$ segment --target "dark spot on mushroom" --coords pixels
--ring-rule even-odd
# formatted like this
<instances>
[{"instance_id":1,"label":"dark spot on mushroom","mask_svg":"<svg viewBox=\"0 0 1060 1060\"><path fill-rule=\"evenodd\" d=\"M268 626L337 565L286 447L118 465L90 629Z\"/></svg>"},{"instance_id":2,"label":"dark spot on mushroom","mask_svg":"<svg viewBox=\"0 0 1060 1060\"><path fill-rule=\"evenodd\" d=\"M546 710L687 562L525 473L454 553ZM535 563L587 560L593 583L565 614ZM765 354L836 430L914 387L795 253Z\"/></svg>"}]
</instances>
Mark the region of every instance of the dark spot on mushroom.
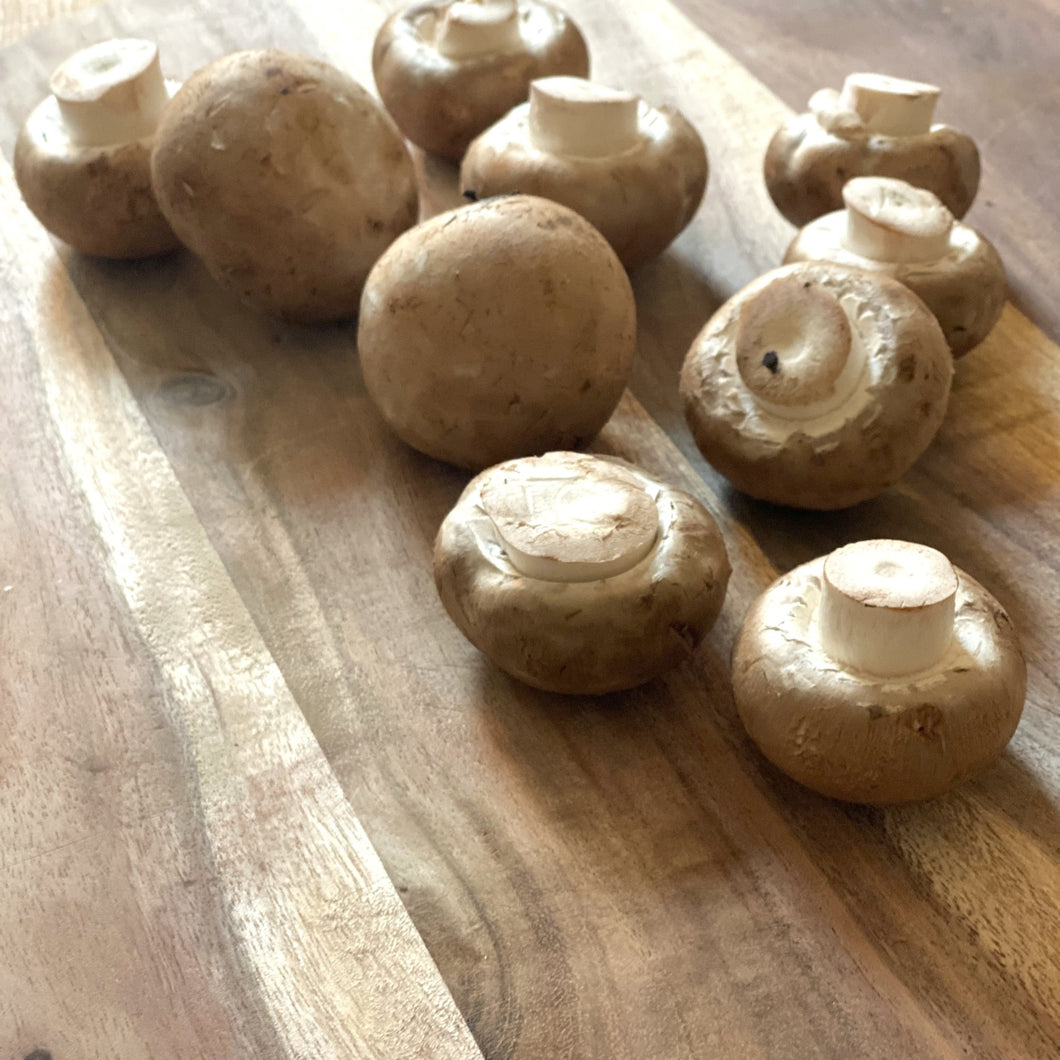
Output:
<instances>
[{"instance_id":1,"label":"dark spot on mushroom","mask_svg":"<svg viewBox=\"0 0 1060 1060\"><path fill-rule=\"evenodd\" d=\"M943 722L943 715L937 706L931 703L922 703L911 710L907 716L907 721L912 731L926 739L934 739L939 737Z\"/></svg>"},{"instance_id":2,"label":"dark spot on mushroom","mask_svg":"<svg viewBox=\"0 0 1060 1060\"><path fill-rule=\"evenodd\" d=\"M970 671L970 667L958 667L953 669L953 673L957 673L957 674L969 672Z\"/></svg>"},{"instance_id":3,"label":"dark spot on mushroom","mask_svg":"<svg viewBox=\"0 0 1060 1060\"><path fill-rule=\"evenodd\" d=\"M875 721L887 715L886 708L874 703L867 706L867 710L868 716L871 721Z\"/></svg>"},{"instance_id":4,"label":"dark spot on mushroom","mask_svg":"<svg viewBox=\"0 0 1060 1060\"><path fill-rule=\"evenodd\" d=\"M813 281L808 281L803 282L803 289L807 289L813 286Z\"/></svg>"},{"instance_id":5,"label":"dark spot on mushroom","mask_svg":"<svg viewBox=\"0 0 1060 1060\"><path fill-rule=\"evenodd\" d=\"M189 371L171 378L162 383L159 389L159 395L170 404L192 407L201 407L220 402L233 396L235 392L232 386L211 373L195 371Z\"/></svg>"},{"instance_id":6,"label":"dark spot on mushroom","mask_svg":"<svg viewBox=\"0 0 1060 1060\"><path fill-rule=\"evenodd\" d=\"M960 325L955 325L952 329L956 332L963 332L967 330L966 326Z\"/></svg>"},{"instance_id":7,"label":"dark spot on mushroom","mask_svg":"<svg viewBox=\"0 0 1060 1060\"><path fill-rule=\"evenodd\" d=\"M462 192L462 196L470 202L478 202L478 197L477 192L472 189L467 189Z\"/></svg>"},{"instance_id":8,"label":"dark spot on mushroom","mask_svg":"<svg viewBox=\"0 0 1060 1060\"><path fill-rule=\"evenodd\" d=\"M290 88L286 86L279 89L279 94L285 96L290 94Z\"/></svg>"},{"instance_id":9,"label":"dark spot on mushroom","mask_svg":"<svg viewBox=\"0 0 1060 1060\"><path fill-rule=\"evenodd\" d=\"M926 419L931 415L933 408L931 401L920 402L917 410L920 417Z\"/></svg>"},{"instance_id":10,"label":"dark spot on mushroom","mask_svg":"<svg viewBox=\"0 0 1060 1060\"><path fill-rule=\"evenodd\" d=\"M769 350L763 355L762 364L771 374L777 374L779 370L779 357L775 350Z\"/></svg>"},{"instance_id":11,"label":"dark spot on mushroom","mask_svg":"<svg viewBox=\"0 0 1060 1060\"><path fill-rule=\"evenodd\" d=\"M579 392L584 394L590 389L592 385L592 381L588 379L583 382L583 383L579 389Z\"/></svg>"},{"instance_id":12,"label":"dark spot on mushroom","mask_svg":"<svg viewBox=\"0 0 1060 1060\"><path fill-rule=\"evenodd\" d=\"M24 1057L24 1060L53 1060L52 1054L48 1050L42 1049L34 1049Z\"/></svg>"},{"instance_id":13,"label":"dark spot on mushroom","mask_svg":"<svg viewBox=\"0 0 1060 1060\"><path fill-rule=\"evenodd\" d=\"M914 377L916 369L916 356L911 353L903 357L899 363L898 368L898 379L902 382L910 382Z\"/></svg>"},{"instance_id":14,"label":"dark spot on mushroom","mask_svg":"<svg viewBox=\"0 0 1060 1060\"><path fill-rule=\"evenodd\" d=\"M273 66L266 69L265 75L268 79L279 75L282 73L282 67L278 66Z\"/></svg>"}]
</instances>

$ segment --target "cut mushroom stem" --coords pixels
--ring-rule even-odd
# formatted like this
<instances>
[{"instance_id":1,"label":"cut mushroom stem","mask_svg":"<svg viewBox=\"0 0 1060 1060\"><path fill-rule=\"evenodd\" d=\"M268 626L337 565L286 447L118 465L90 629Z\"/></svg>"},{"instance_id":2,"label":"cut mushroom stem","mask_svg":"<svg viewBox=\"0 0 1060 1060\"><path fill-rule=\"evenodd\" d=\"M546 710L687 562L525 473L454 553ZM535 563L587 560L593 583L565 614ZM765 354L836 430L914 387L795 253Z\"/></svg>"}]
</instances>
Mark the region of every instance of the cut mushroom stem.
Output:
<instances>
[{"instance_id":1,"label":"cut mushroom stem","mask_svg":"<svg viewBox=\"0 0 1060 1060\"><path fill-rule=\"evenodd\" d=\"M861 177L848 181L843 189L847 223L841 242L848 251L877 261L903 263L936 261L948 254L954 217L934 193L893 178Z\"/></svg>"},{"instance_id":2,"label":"cut mushroom stem","mask_svg":"<svg viewBox=\"0 0 1060 1060\"><path fill-rule=\"evenodd\" d=\"M741 377L760 408L784 419L808 420L820 417L844 403L856 387L865 365L864 346L855 339L848 317L839 299L824 287L789 275L776 278L747 300L741 310L735 336L736 361Z\"/></svg>"},{"instance_id":3,"label":"cut mushroom stem","mask_svg":"<svg viewBox=\"0 0 1060 1060\"><path fill-rule=\"evenodd\" d=\"M507 51L519 47L521 39L517 0L459 0L448 7L439 29L436 45L438 52L447 58L460 59Z\"/></svg>"},{"instance_id":4,"label":"cut mushroom stem","mask_svg":"<svg viewBox=\"0 0 1060 1060\"><path fill-rule=\"evenodd\" d=\"M620 154L636 144L639 138L638 123L639 98L632 93L613 89L579 78L567 76L556 76L534 80L530 90L529 128L531 143L541 151L564 156L599 157Z\"/></svg>"},{"instance_id":5,"label":"cut mushroom stem","mask_svg":"<svg viewBox=\"0 0 1060 1060\"><path fill-rule=\"evenodd\" d=\"M888 136L912 136L930 132L935 107L941 90L934 85L870 73L853 73L846 78L839 100L840 108L856 113L865 127L872 133Z\"/></svg>"},{"instance_id":6,"label":"cut mushroom stem","mask_svg":"<svg viewBox=\"0 0 1060 1060\"><path fill-rule=\"evenodd\" d=\"M600 463L584 474L556 459L528 458L484 483L481 494L481 506L493 524L510 564L524 576L548 581L583 582L613 577L634 568L653 550L659 531L657 503L636 477L618 465Z\"/></svg>"},{"instance_id":7,"label":"cut mushroom stem","mask_svg":"<svg viewBox=\"0 0 1060 1060\"><path fill-rule=\"evenodd\" d=\"M64 125L72 143L86 148L140 140L153 134L169 96L160 66L158 48L153 42L137 39L115 39L103 42L78 52L60 65L51 78L50 87L57 101Z\"/></svg>"},{"instance_id":8,"label":"cut mushroom stem","mask_svg":"<svg viewBox=\"0 0 1060 1060\"><path fill-rule=\"evenodd\" d=\"M942 553L925 546L897 540L869 540L848 545L830 554L824 562L819 611L819 635L822 649L835 660L851 668L884 677L896 677L923 671L943 658L953 637L957 576L951 563Z\"/></svg>"}]
</instances>

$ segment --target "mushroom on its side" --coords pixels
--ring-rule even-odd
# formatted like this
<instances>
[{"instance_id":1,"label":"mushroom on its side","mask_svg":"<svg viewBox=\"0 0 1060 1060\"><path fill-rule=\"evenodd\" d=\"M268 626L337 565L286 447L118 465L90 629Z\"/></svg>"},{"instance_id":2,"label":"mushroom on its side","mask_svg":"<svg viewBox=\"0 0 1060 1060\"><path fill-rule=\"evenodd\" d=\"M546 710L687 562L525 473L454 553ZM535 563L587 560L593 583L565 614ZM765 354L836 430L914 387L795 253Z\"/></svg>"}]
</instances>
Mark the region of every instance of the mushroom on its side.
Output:
<instances>
[{"instance_id":1,"label":"mushroom on its side","mask_svg":"<svg viewBox=\"0 0 1060 1060\"><path fill-rule=\"evenodd\" d=\"M555 6L536 0L429 0L393 14L378 31L373 50L373 72L382 101L407 139L428 152L458 163L473 138L527 98L532 79L561 74L587 76L590 60L583 36L572 20Z\"/></svg>"},{"instance_id":2,"label":"mushroom on its side","mask_svg":"<svg viewBox=\"0 0 1060 1060\"><path fill-rule=\"evenodd\" d=\"M1026 689L1026 667L1011 620L989 592L934 549L902 541L861 541L800 566L773 584L751 607L733 652L733 690L739 714L751 738L774 764L800 783L827 796L860 803L887 804L937 797L1000 755L1018 725Z\"/></svg>"},{"instance_id":3,"label":"mushroom on its side","mask_svg":"<svg viewBox=\"0 0 1060 1060\"><path fill-rule=\"evenodd\" d=\"M380 258L365 286L357 335L365 387L388 424L404 441L428 455L477 470L508 458L585 445L604 425L621 397L631 368L636 336L635 304L628 277L610 246L589 223L568 208L540 198L514 195L487 200L434 217L404 235Z\"/></svg>"},{"instance_id":4,"label":"mushroom on its side","mask_svg":"<svg viewBox=\"0 0 1060 1060\"><path fill-rule=\"evenodd\" d=\"M994 246L974 229L955 221L951 213L934 194L894 178L862 177L849 181L842 190L846 209L830 213L809 223L795 238L786 252L785 263L821 260L882 272L902 282L921 298L938 319L953 355L959 358L984 340L1001 315L1007 290L1003 264Z\"/></svg>"},{"instance_id":5,"label":"mushroom on its side","mask_svg":"<svg viewBox=\"0 0 1060 1060\"><path fill-rule=\"evenodd\" d=\"M723 601L731 567L714 518L691 495L666 485L623 461L567 452L556 452L494 466L473 479L441 526L435 544L435 579L445 610L468 639L506 673L539 689L570 694L601 694L639 685L685 661L714 623Z\"/></svg>"},{"instance_id":6,"label":"mushroom on its side","mask_svg":"<svg viewBox=\"0 0 1060 1060\"><path fill-rule=\"evenodd\" d=\"M155 202L150 179L150 156L154 131L176 85L164 80L155 43L137 39L116 39L101 42L75 53L57 68L50 81L51 94L32 112L20 132L15 146L14 172L22 197L43 226L58 238L80 252L110 258L136 258L166 252L180 244Z\"/></svg>"},{"instance_id":7,"label":"mushroom on its side","mask_svg":"<svg viewBox=\"0 0 1060 1060\"><path fill-rule=\"evenodd\" d=\"M980 165L977 147L970 137L947 125L932 124L933 111L941 91L936 86L876 74L858 73L847 76L842 92L822 88L809 100L809 112L787 119L771 140L765 158L765 179L771 197L782 214L798 227L821 215L842 208L842 187L852 177L871 175L895 177L932 191L957 218L963 217L974 200L979 185Z\"/></svg>"},{"instance_id":8,"label":"mushroom on its side","mask_svg":"<svg viewBox=\"0 0 1060 1060\"><path fill-rule=\"evenodd\" d=\"M760 276L723 305L693 342L681 372L681 391L690 431L706 459L743 493L775 503L814 509L841 509L877 495L903 475L934 437L946 411L954 365L938 323L917 296L890 277L824 262L789 265Z\"/></svg>"},{"instance_id":9,"label":"mushroom on its side","mask_svg":"<svg viewBox=\"0 0 1060 1060\"><path fill-rule=\"evenodd\" d=\"M418 196L412 160L396 128L370 94L348 75L317 59L271 50L240 52L219 59L195 73L173 99L158 128L152 160L152 178L159 204L180 238L205 264L216 280L263 310L293 320L320 323L354 316L369 268L395 237L417 221Z\"/></svg>"},{"instance_id":10,"label":"mushroom on its side","mask_svg":"<svg viewBox=\"0 0 1060 1060\"><path fill-rule=\"evenodd\" d=\"M473 141L461 165L461 188L466 196L479 198L514 191L543 196L571 207L591 222L607 238L626 267L631 269L658 255L690 221L702 199L707 182L707 154L698 133L678 111L669 107L655 108L631 93L618 91L578 78L559 76L533 81L528 103L517 107Z\"/></svg>"}]
</instances>

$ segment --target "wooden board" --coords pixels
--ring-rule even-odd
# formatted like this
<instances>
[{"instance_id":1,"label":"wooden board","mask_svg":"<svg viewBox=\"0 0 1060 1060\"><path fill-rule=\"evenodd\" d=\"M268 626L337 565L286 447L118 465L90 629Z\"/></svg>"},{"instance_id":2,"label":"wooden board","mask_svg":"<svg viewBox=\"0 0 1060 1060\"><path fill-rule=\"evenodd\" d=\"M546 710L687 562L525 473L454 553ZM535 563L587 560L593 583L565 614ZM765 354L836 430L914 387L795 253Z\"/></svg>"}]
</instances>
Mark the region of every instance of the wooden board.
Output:
<instances>
[{"instance_id":1,"label":"wooden board","mask_svg":"<svg viewBox=\"0 0 1060 1060\"><path fill-rule=\"evenodd\" d=\"M495 673L457 634L436 602L429 569L430 540L466 477L409 451L388 435L362 391L350 328L294 329L257 318L217 290L189 257L128 267L63 256L65 274L15 204L5 273L38 307L39 324L11 341L41 363L58 351L92 351L93 372L60 377L75 440L82 438L80 392L100 385L140 427L111 446L127 461L111 476L129 489L127 463L158 443L241 604L310 725L486 1057L654 1058L719 1056L1052 1056L1060 1046L1060 931L1057 580L1058 473L1055 348L1012 307L986 346L963 362L944 434L903 484L852 512L824 515L778 510L735 496L695 453L678 411L675 375L691 338L724 296L778 260L790 230L771 209L757 174L762 144L787 110L728 56L663 3L622 6L568 2L594 44L599 75L682 107L704 135L714 162L706 207L675 249L634 277L641 320L635 386L599 444L694 490L721 520L735 570L723 616L693 663L638 691L594 701L536 694ZM802 791L764 763L741 733L728 690L728 653L745 608L776 572L848 540L888 534L932 543L993 588L1025 633L1032 676L1025 720L1003 761L956 794L926 806L874 811L841 806ZM99 13L132 31L161 26L181 75L224 45L277 40L331 57L364 77L377 7L303 3L295 20L279 5L248 16L222 4L176 16L140 5ZM124 603L114 624L134 631L148 664L156 658L166 608L138 612ZM119 540L140 560L166 555L141 520ZM433 206L452 199L452 168L426 164ZM71 441L60 464L78 489L93 462ZM97 500L71 539L94 541L108 521ZM5 83L8 116L41 85ZM13 248L36 247L35 267L15 277ZM46 914L42 905L12 930L19 946ZM33 42L43 68L64 42L50 35ZM170 974L169 953L130 960ZM107 551L92 569L110 586L115 566ZM49 289L60 289L71 309L55 318ZM191 33L195 18L224 27L218 36ZM55 939L34 967L59 968ZM199 833L191 823L176 849L191 849ZM73 641L76 661L94 658L82 639ZM163 892L164 872L141 893ZM238 975L232 1008L245 1001ZM23 755L41 751L30 734Z\"/></svg>"}]
</instances>

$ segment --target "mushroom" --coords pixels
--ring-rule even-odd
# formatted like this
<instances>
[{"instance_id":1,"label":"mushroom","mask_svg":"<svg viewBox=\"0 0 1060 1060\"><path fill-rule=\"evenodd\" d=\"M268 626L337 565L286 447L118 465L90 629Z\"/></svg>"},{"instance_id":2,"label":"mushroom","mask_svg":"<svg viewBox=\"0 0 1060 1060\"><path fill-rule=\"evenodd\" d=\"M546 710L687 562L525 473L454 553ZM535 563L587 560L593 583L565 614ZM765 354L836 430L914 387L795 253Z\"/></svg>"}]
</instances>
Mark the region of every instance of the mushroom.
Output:
<instances>
[{"instance_id":1,"label":"mushroom","mask_svg":"<svg viewBox=\"0 0 1060 1060\"><path fill-rule=\"evenodd\" d=\"M915 292L936 316L954 356L960 357L984 340L999 318L1005 301L1007 287L1003 264L994 246L974 229L955 221L952 214L933 193L892 177L863 177L851 180L842 188L846 209L827 214L809 223L795 238L786 252L785 262L824 260L880 272L895 278Z\"/></svg>"},{"instance_id":2,"label":"mushroom","mask_svg":"<svg viewBox=\"0 0 1060 1060\"><path fill-rule=\"evenodd\" d=\"M569 452L552 452L540 457L513 460L488 469L473 479L441 526L434 547L435 580L444 608L464 635L506 673L537 688L560 693L599 694L633 687L661 674L689 658L720 612L730 571L724 543L714 519L695 498L656 479L624 461Z\"/></svg>"},{"instance_id":3,"label":"mushroom","mask_svg":"<svg viewBox=\"0 0 1060 1060\"><path fill-rule=\"evenodd\" d=\"M166 252L180 244L158 208L151 189L150 160L152 138L161 115L177 85L163 80L157 46L146 40L114 38L76 52L57 68L50 81L51 94L33 110L16 139L14 174L25 203L47 230L79 252L110 258L135 258Z\"/></svg>"},{"instance_id":4,"label":"mushroom","mask_svg":"<svg viewBox=\"0 0 1060 1060\"><path fill-rule=\"evenodd\" d=\"M488 200L436 216L399 238L377 263L365 285L357 337L365 386L387 423L405 442L428 455L477 470L505 459L584 445L601 429L619 401L631 369L636 333L635 305L628 277L610 246L588 222L564 206L531 196L508 196Z\"/></svg>"},{"instance_id":5,"label":"mushroom","mask_svg":"<svg viewBox=\"0 0 1060 1060\"><path fill-rule=\"evenodd\" d=\"M152 161L153 183L160 206L182 241L202 259L216 280L263 310L295 321L322 322L354 316L366 274L385 248L416 220L418 197L412 160L396 128L370 94L346 74L317 59L271 50L241 52L224 57L196 72L173 99L157 131Z\"/></svg>"},{"instance_id":6,"label":"mushroom","mask_svg":"<svg viewBox=\"0 0 1060 1060\"><path fill-rule=\"evenodd\" d=\"M532 80L554 74L588 75L589 59L584 37L571 19L559 9L538 0L431 0L395 13L381 26L373 48L373 71L381 99L406 137L428 152L458 163L472 139L526 98Z\"/></svg>"},{"instance_id":7,"label":"mushroom","mask_svg":"<svg viewBox=\"0 0 1060 1060\"><path fill-rule=\"evenodd\" d=\"M822 794L847 801L876 804L904 802L937 797L999 756L1018 726L1026 689L1026 667L1011 620L990 593L936 550L906 541L876 540L853 543L803 565L778 580L753 604L736 642L733 659L733 690L738 712L751 738L773 763L798 782Z\"/></svg>"},{"instance_id":8,"label":"mushroom","mask_svg":"<svg viewBox=\"0 0 1060 1060\"><path fill-rule=\"evenodd\" d=\"M735 295L718 310L692 344L681 373L681 391L690 431L706 459L740 491L774 503L814 509L838 509L872 498L901 477L932 440L944 417L954 366L938 323L916 295L889 277L826 262L791 264L763 275Z\"/></svg>"},{"instance_id":9,"label":"mushroom","mask_svg":"<svg viewBox=\"0 0 1060 1060\"><path fill-rule=\"evenodd\" d=\"M481 197L516 191L542 196L567 205L589 220L608 240L628 269L659 255L691 219L703 198L707 177L707 154L698 133L678 111L668 107L656 108L628 92L614 90L576 77L556 76L533 81L529 99L479 136L470 146L461 167L461 187L466 197Z\"/></svg>"},{"instance_id":10,"label":"mushroom","mask_svg":"<svg viewBox=\"0 0 1060 1060\"><path fill-rule=\"evenodd\" d=\"M851 178L867 174L900 178L934 192L958 219L965 215L977 193L980 171L979 153L972 138L946 125L932 124L933 109L941 92L936 86L870 73L848 75L841 92L824 88L810 97L809 112L787 119L770 141L765 158L765 180L772 199L783 216L799 227L819 216L842 208L841 188Z\"/></svg>"}]
</instances>

